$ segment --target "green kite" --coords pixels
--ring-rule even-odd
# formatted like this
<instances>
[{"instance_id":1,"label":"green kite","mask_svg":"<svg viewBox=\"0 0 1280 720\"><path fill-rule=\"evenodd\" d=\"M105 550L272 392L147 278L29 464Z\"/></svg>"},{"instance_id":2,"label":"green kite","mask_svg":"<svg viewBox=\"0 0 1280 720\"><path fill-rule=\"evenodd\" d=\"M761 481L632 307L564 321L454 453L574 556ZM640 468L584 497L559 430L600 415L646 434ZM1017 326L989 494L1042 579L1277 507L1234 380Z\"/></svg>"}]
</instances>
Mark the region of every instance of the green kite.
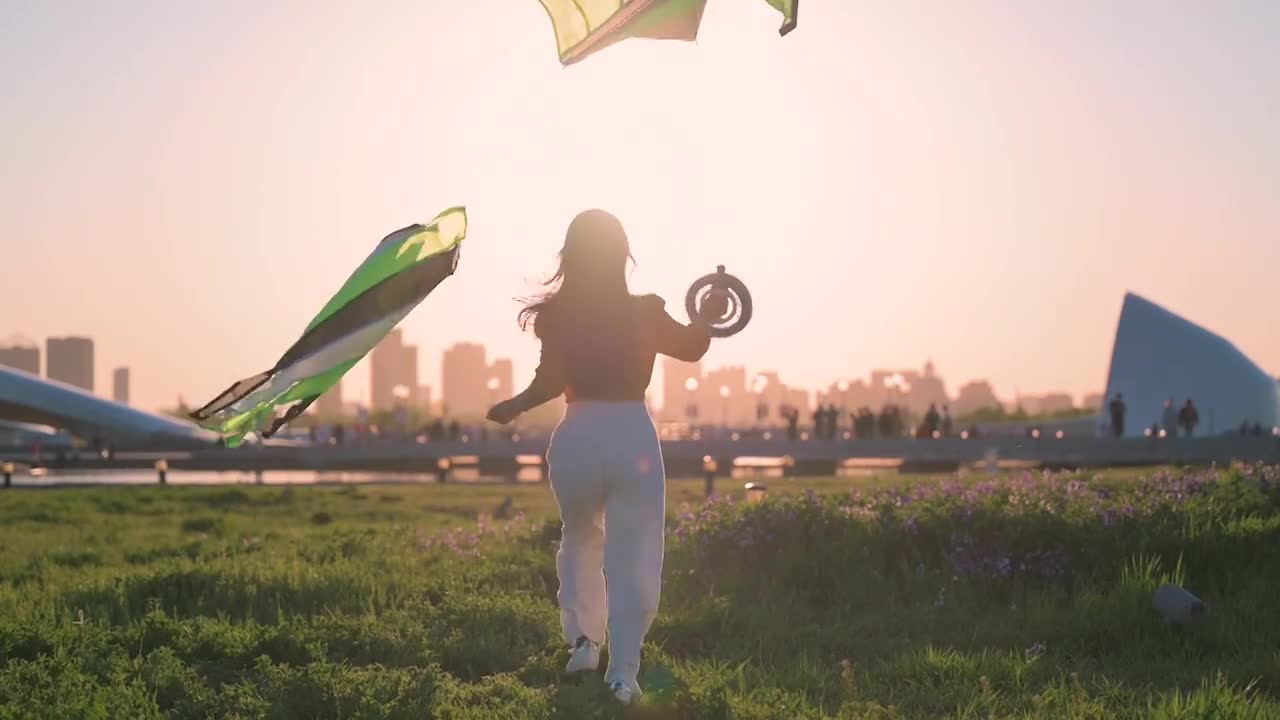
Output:
<instances>
[{"instance_id":1,"label":"green kite","mask_svg":"<svg viewBox=\"0 0 1280 720\"><path fill-rule=\"evenodd\" d=\"M566 66L579 62L595 52L628 38L692 41L696 39L707 0L540 0L553 25L561 63ZM765 0L784 15L784 22L779 32L783 37L796 27L799 0Z\"/></svg>"},{"instance_id":2,"label":"green kite","mask_svg":"<svg viewBox=\"0 0 1280 720\"><path fill-rule=\"evenodd\" d=\"M200 425L223 435L223 442L231 448L241 444L247 434L259 431L268 438L300 414L358 362L456 268L468 221L464 206L445 210L426 225L414 224L387 235L304 330L302 335L269 370L239 381L190 415Z\"/></svg>"}]
</instances>

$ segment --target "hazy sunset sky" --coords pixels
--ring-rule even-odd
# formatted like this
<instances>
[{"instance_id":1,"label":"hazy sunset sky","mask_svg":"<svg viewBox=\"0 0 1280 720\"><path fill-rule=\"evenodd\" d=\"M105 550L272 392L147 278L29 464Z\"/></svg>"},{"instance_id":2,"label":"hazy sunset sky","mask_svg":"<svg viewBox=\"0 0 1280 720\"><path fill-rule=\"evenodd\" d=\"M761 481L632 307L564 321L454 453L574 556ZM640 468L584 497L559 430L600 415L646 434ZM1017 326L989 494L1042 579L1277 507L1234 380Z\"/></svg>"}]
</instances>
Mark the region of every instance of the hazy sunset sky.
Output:
<instances>
[{"instance_id":1,"label":"hazy sunset sky","mask_svg":"<svg viewBox=\"0 0 1280 720\"><path fill-rule=\"evenodd\" d=\"M994 2L805 0L797 31L779 39L780 16L760 0L711 0L698 44L629 40L568 69L560 68L551 26L537 0L216 0L0 1L0 261L3 270L0 337L82 334L96 338L99 394L107 395L113 366L132 366L135 404L150 408L204 402L231 382L271 366L374 244L391 231L463 203L472 217L460 268L401 325L421 351L423 380L439 396L439 352L456 341L479 341L515 362L518 384L530 378L538 345L515 325L516 298L551 270L568 221L581 209L599 205L621 216L638 257L632 289L661 293L679 320L688 283L723 262L753 289L756 317L744 334L715 344L704 364L780 370L788 383L813 387L882 367L920 367L931 357L953 392L964 380L990 378L999 393L1102 390L1122 294L1130 289L1227 337L1271 373L1280 372L1277 284L1280 265L1280 1ZM361 364L346 380L347 397L367 397L367 366Z\"/></svg>"}]
</instances>

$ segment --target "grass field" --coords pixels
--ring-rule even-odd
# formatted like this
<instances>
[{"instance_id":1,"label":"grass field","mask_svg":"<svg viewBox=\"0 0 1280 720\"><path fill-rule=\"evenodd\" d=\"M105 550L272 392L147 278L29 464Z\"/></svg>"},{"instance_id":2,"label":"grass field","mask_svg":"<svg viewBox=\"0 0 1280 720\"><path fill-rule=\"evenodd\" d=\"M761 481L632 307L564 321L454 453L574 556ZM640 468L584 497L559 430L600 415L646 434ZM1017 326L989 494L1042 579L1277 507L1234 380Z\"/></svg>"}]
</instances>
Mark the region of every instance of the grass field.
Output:
<instances>
[{"instance_id":1,"label":"grass field","mask_svg":"<svg viewBox=\"0 0 1280 720\"><path fill-rule=\"evenodd\" d=\"M0 493L0 718L844 718L1280 718L1280 467L1134 473L770 481L771 500L757 505L732 498L702 503L700 482L671 483L668 556L662 611L645 648L644 703L624 709L612 702L599 677L566 680L555 601L553 504L544 486L148 487L12 491ZM1210 618L1198 626L1167 625L1151 608L1151 594L1165 580L1183 584L1210 604Z\"/></svg>"}]
</instances>

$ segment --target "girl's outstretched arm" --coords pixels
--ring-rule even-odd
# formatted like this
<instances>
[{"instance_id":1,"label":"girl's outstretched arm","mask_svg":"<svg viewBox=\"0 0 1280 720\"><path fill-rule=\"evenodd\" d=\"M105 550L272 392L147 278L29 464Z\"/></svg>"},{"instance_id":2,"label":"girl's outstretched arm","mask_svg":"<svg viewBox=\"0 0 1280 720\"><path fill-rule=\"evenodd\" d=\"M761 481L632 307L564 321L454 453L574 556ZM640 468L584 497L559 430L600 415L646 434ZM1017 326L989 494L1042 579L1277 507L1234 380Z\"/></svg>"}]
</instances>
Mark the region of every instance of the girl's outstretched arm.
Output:
<instances>
[{"instance_id":1,"label":"girl's outstretched arm","mask_svg":"<svg viewBox=\"0 0 1280 720\"><path fill-rule=\"evenodd\" d=\"M489 420L502 424L508 424L521 414L552 400L564 393L566 385L558 350L544 339L541 351L540 362L533 379L526 389L509 399L495 405L487 416Z\"/></svg>"}]
</instances>

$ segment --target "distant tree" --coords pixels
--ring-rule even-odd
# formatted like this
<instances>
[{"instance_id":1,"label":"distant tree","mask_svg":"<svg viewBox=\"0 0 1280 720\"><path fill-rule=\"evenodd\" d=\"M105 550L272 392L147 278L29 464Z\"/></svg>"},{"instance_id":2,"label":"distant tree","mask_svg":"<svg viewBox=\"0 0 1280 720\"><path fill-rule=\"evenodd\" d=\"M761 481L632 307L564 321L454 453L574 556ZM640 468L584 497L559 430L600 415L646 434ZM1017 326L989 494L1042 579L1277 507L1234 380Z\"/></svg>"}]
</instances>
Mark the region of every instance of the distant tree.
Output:
<instances>
[{"instance_id":1,"label":"distant tree","mask_svg":"<svg viewBox=\"0 0 1280 720\"><path fill-rule=\"evenodd\" d=\"M1084 408L1072 408L1050 413L1042 413L1033 415L1026 413L1024 408L1018 407L1012 412L1008 412L1000 407L986 407L957 418L955 422L959 426L966 426L978 424L989 424L1035 422L1043 423L1058 420L1064 420L1092 415L1098 411Z\"/></svg>"},{"instance_id":2,"label":"distant tree","mask_svg":"<svg viewBox=\"0 0 1280 720\"><path fill-rule=\"evenodd\" d=\"M961 416L958 419L959 424L966 425L981 423L993 423L1006 422L1010 421L1010 415L1000 406L984 407Z\"/></svg>"}]
</instances>

